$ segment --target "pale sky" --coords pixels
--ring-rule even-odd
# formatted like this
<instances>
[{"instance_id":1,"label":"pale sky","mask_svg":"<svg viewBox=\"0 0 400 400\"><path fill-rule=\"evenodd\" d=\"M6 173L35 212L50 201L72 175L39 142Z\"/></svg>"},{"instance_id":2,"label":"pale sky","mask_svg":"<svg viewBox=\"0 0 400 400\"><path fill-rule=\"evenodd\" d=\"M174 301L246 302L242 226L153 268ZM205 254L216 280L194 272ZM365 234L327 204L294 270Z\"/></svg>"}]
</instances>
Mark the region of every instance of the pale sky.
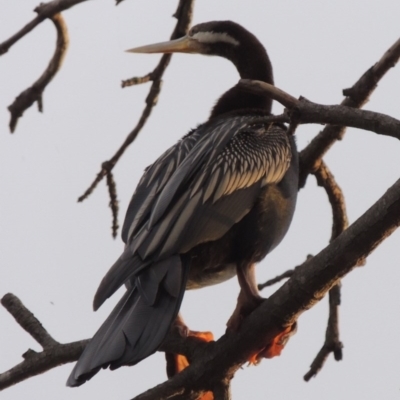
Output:
<instances>
[{"instance_id":1,"label":"pale sky","mask_svg":"<svg viewBox=\"0 0 400 400\"><path fill-rule=\"evenodd\" d=\"M35 314L56 340L70 342L92 336L121 296L119 291L95 314L91 307L93 295L102 277L124 248L120 237L113 241L110 234L111 216L104 182L83 205L75 201L92 181L102 162L111 157L135 124L142 110L149 85L120 89L120 80L149 73L158 61L159 55L136 55L124 53L124 49L168 39L175 24L176 0L126 0L116 8L111 0L85 2L65 12L71 43L62 69L44 93L44 114L39 114L35 105L25 113L13 136L8 131L9 114L6 107L42 73L53 53L56 34L51 22L46 21L0 58L0 185L2 189L0 235L0 296L12 291ZM379 399L400 399L400 290L399 247L400 233L396 232L371 255L365 267L353 271L343 282L340 316L341 339L344 343L344 360L338 363L331 358L317 377L306 384L302 378L323 343L328 312L327 301L323 301L300 318L298 333L293 337L280 358L265 360L257 367L243 367L233 381L233 399ZM276 85L296 97L301 95L321 104L336 104L342 100L342 89L349 87L399 38L400 1L396 0L277 1L233 0L196 0L194 23L226 19L238 22L253 32L266 47L274 67ZM114 170L121 210L121 224L128 202L144 168L191 128L204 121L217 98L239 80L236 71L227 60L196 55L175 55L166 74L159 102L145 128ZM335 146L325 159L345 193L350 222L354 221L380 197L400 176L400 143L394 139L350 128L343 141ZM1 393L1 400L22 400L28 398L47 400L127 400L166 379L163 355L159 352L134 367L102 371L79 389L65 388L65 382L73 365L69 364L28 380ZM259 265L257 272L260 283L300 263L310 254L315 254L328 244L331 228L330 208L325 194L310 176L306 188L300 192L295 218L288 234L280 246ZM221 285L186 293L181 310L188 325L195 330L212 330L217 337L223 334L226 322L235 307L238 286L236 278ZM0 372L22 361L21 355L29 348L40 350L39 345L17 325L9 314L0 307ZM5 40L33 18L37 0L1 0L0 41ZM365 108L399 118L400 71L400 67L389 71ZM300 150L319 132L322 126L308 125L296 131ZM283 107L274 103L274 112L279 113Z\"/></svg>"}]
</instances>

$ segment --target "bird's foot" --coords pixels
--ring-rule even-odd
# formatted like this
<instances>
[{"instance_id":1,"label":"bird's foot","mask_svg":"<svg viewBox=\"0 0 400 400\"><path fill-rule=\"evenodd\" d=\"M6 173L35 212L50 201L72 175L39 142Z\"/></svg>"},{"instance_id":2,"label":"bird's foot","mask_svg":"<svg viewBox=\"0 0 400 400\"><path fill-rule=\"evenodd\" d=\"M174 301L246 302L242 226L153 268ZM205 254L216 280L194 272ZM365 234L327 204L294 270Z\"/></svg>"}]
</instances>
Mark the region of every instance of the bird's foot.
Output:
<instances>
[{"instance_id":1,"label":"bird's foot","mask_svg":"<svg viewBox=\"0 0 400 400\"><path fill-rule=\"evenodd\" d=\"M261 362L262 358L267 358L269 359L280 355L282 351L288 342L291 336L295 334L297 330L297 322L288 327L276 336L260 351L254 354L248 359L249 365L257 365Z\"/></svg>"},{"instance_id":2,"label":"bird's foot","mask_svg":"<svg viewBox=\"0 0 400 400\"><path fill-rule=\"evenodd\" d=\"M194 337L202 341L207 342L213 341L214 339L212 332L207 331L205 332L193 331L188 328L184 322L180 314L179 314L172 326L171 329L176 330L177 333L183 337ZM171 353L165 353L166 360L167 364L167 373L168 379L180 372L184 369L189 366L189 362L185 356L179 354ZM205 392L196 400L213 400L214 398L212 392Z\"/></svg>"},{"instance_id":3,"label":"bird's foot","mask_svg":"<svg viewBox=\"0 0 400 400\"><path fill-rule=\"evenodd\" d=\"M297 330L297 323L295 323L288 327L266 343L262 350L255 353L248 359L249 364L256 365L260 362L262 358L272 358L280 355L291 336L295 334ZM254 311L265 299L257 295L252 296L246 295L244 291L241 291L239 295L237 305L227 324L227 331L238 331L244 319Z\"/></svg>"},{"instance_id":4,"label":"bird's foot","mask_svg":"<svg viewBox=\"0 0 400 400\"><path fill-rule=\"evenodd\" d=\"M209 342L215 340L212 332L207 331L203 332L195 331L190 330L184 322L181 315L179 313L171 328L181 336L185 338L188 337L193 337L205 342ZM189 366L189 362L185 356L178 354L170 353L166 353L167 367L167 374L169 378L170 378L180 372L188 366Z\"/></svg>"}]
</instances>

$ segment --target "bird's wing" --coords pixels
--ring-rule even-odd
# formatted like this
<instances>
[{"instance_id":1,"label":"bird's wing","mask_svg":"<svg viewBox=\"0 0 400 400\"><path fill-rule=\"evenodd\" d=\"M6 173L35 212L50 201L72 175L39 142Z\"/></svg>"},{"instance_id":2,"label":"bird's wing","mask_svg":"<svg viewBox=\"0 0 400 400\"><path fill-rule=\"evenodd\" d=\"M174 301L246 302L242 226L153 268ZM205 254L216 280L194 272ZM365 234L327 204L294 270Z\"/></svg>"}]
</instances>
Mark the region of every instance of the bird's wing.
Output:
<instances>
[{"instance_id":1,"label":"bird's wing","mask_svg":"<svg viewBox=\"0 0 400 400\"><path fill-rule=\"evenodd\" d=\"M166 183L153 206L147 220L136 234L130 237L128 245L132 253L137 253L144 260L148 258L159 259L175 253L184 253L200 243L219 239L236 223L240 221L253 207L262 186L279 182L283 177L289 167L291 158L291 150L288 137L282 128L265 123L260 116L242 116L219 120L204 126L202 135Z\"/></svg>"},{"instance_id":2,"label":"bird's wing","mask_svg":"<svg viewBox=\"0 0 400 400\"><path fill-rule=\"evenodd\" d=\"M126 214L122 230L122 240L126 243L129 236L134 235L143 223L148 218L152 208L158 196L165 186L168 181L193 147L197 142L201 134L201 126L192 131L165 152L151 165L147 167L132 197L129 205Z\"/></svg>"}]
</instances>

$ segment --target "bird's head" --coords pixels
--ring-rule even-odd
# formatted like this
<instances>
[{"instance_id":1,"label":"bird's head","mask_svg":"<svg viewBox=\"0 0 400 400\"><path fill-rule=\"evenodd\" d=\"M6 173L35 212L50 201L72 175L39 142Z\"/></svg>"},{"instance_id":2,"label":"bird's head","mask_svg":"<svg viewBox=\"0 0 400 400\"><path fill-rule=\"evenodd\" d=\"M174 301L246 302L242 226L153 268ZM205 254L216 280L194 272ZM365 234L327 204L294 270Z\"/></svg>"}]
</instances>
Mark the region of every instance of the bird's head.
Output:
<instances>
[{"instance_id":1,"label":"bird's head","mask_svg":"<svg viewBox=\"0 0 400 400\"><path fill-rule=\"evenodd\" d=\"M134 48L127 50L127 52L140 53L192 53L221 56L235 62L238 53L243 51L243 47L247 47L253 43L259 43L255 36L238 24L231 21L213 21L196 25L190 29L187 35L179 39Z\"/></svg>"}]
</instances>

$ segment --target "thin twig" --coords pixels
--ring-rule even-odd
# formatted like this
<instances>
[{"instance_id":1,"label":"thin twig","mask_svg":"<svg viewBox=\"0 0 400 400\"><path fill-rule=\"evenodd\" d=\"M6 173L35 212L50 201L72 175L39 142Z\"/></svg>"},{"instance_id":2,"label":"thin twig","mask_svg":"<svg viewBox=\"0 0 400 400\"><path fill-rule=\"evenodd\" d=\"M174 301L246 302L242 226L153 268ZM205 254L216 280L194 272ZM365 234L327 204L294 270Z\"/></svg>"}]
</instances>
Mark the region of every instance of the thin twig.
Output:
<instances>
[{"instance_id":1,"label":"thin twig","mask_svg":"<svg viewBox=\"0 0 400 400\"><path fill-rule=\"evenodd\" d=\"M267 287L271 286L283 280L291 277L294 273L296 269L302 266L302 265L313 257L310 253L308 256L307 254L306 260L303 264L296 266L294 269L288 270L274 278L270 279L265 282L261 284L258 284L258 290L262 290Z\"/></svg>"},{"instance_id":2,"label":"thin twig","mask_svg":"<svg viewBox=\"0 0 400 400\"><path fill-rule=\"evenodd\" d=\"M313 377L315 377L322 368L327 360L330 353L333 353L335 360L338 361L342 360L342 351L343 345L340 340L339 331L339 312L341 292L341 283L339 282L329 290L329 315L324 344L311 364L310 369L304 376L304 380L308 381ZM323 161L321 161L320 167L314 172L318 185L324 188L326 192L332 208L333 221L332 228L331 242L339 236L348 226L348 220L344 196L332 173Z\"/></svg>"},{"instance_id":3,"label":"thin twig","mask_svg":"<svg viewBox=\"0 0 400 400\"><path fill-rule=\"evenodd\" d=\"M348 220L344 196L343 192L337 183L333 175L325 163L322 161L319 168L313 173L315 175L318 185L324 188L327 194L332 210L333 221L332 228L332 232L330 241L334 240L337 237L348 227Z\"/></svg>"},{"instance_id":4,"label":"thin twig","mask_svg":"<svg viewBox=\"0 0 400 400\"><path fill-rule=\"evenodd\" d=\"M153 80L153 72L152 72L142 77L136 77L130 78L126 80L122 80L121 85L122 88L133 86L141 84L146 83Z\"/></svg>"},{"instance_id":5,"label":"thin twig","mask_svg":"<svg viewBox=\"0 0 400 400\"><path fill-rule=\"evenodd\" d=\"M343 356L342 351L343 345L339 337L339 317L340 295L340 283L337 283L329 292L329 317L326 331L325 342L312 363L308 372L304 376L304 380L308 382L313 377L315 377L322 368L326 361L330 353L333 353L335 360L338 361L342 360Z\"/></svg>"},{"instance_id":6,"label":"thin twig","mask_svg":"<svg viewBox=\"0 0 400 400\"><path fill-rule=\"evenodd\" d=\"M111 171L108 171L106 178L107 186L109 191L110 201L109 205L112 211L112 235L115 239L116 238L119 226L118 225L118 213L119 207L118 203L116 185Z\"/></svg>"},{"instance_id":7,"label":"thin twig","mask_svg":"<svg viewBox=\"0 0 400 400\"><path fill-rule=\"evenodd\" d=\"M293 275L294 271L294 269L290 269L292 270L288 270L283 273L279 275L274 278L270 279L263 283L262 284L258 284L258 290L262 290L266 287L268 287L280 282L281 281L285 279L289 278Z\"/></svg>"},{"instance_id":8,"label":"thin twig","mask_svg":"<svg viewBox=\"0 0 400 400\"><path fill-rule=\"evenodd\" d=\"M78 197L78 202L82 202L91 194L98 184L114 167L126 150L135 139L142 129L156 104L161 89L162 77L171 59L171 54L164 54L156 67L151 73L147 75L152 80L152 84L146 100L146 105L137 124L127 137L116 153L107 161L102 163L101 169L92 183L82 196ZM194 0L180 0L177 11L174 15L178 20L174 30L170 39L176 39L186 34L190 26L193 12Z\"/></svg>"},{"instance_id":9,"label":"thin twig","mask_svg":"<svg viewBox=\"0 0 400 400\"><path fill-rule=\"evenodd\" d=\"M378 83L390 68L394 67L400 58L400 39L398 39L384 54L376 64L365 72L357 82L353 85L351 89L346 89L342 92L347 97L342 101L341 105L355 108L361 108L368 100L370 96L377 86ZM309 144L300 154L300 175L299 188L304 187L308 174L317 169L324 155L336 141L342 139L346 129L341 123L340 125L327 125Z\"/></svg>"},{"instance_id":10,"label":"thin twig","mask_svg":"<svg viewBox=\"0 0 400 400\"><path fill-rule=\"evenodd\" d=\"M38 102L38 108L41 113L43 110L43 92L47 86L57 73L61 66L67 50L69 42L67 28L64 20L61 14L56 14L49 18L53 21L57 31L57 39L55 52L49 64L46 69L37 81L30 87L21 93L8 108L11 114L11 117L9 126L12 133L14 132L19 118L23 115L24 111L30 107L34 102Z\"/></svg>"},{"instance_id":11,"label":"thin twig","mask_svg":"<svg viewBox=\"0 0 400 400\"><path fill-rule=\"evenodd\" d=\"M27 24L19 31L7 40L0 44L0 56L8 51L14 44L31 31L42 22L47 18L50 18L54 15L70 8L73 6L88 0L56 0L46 3L42 3L34 10L38 15L31 21Z\"/></svg>"}]
</instances>

